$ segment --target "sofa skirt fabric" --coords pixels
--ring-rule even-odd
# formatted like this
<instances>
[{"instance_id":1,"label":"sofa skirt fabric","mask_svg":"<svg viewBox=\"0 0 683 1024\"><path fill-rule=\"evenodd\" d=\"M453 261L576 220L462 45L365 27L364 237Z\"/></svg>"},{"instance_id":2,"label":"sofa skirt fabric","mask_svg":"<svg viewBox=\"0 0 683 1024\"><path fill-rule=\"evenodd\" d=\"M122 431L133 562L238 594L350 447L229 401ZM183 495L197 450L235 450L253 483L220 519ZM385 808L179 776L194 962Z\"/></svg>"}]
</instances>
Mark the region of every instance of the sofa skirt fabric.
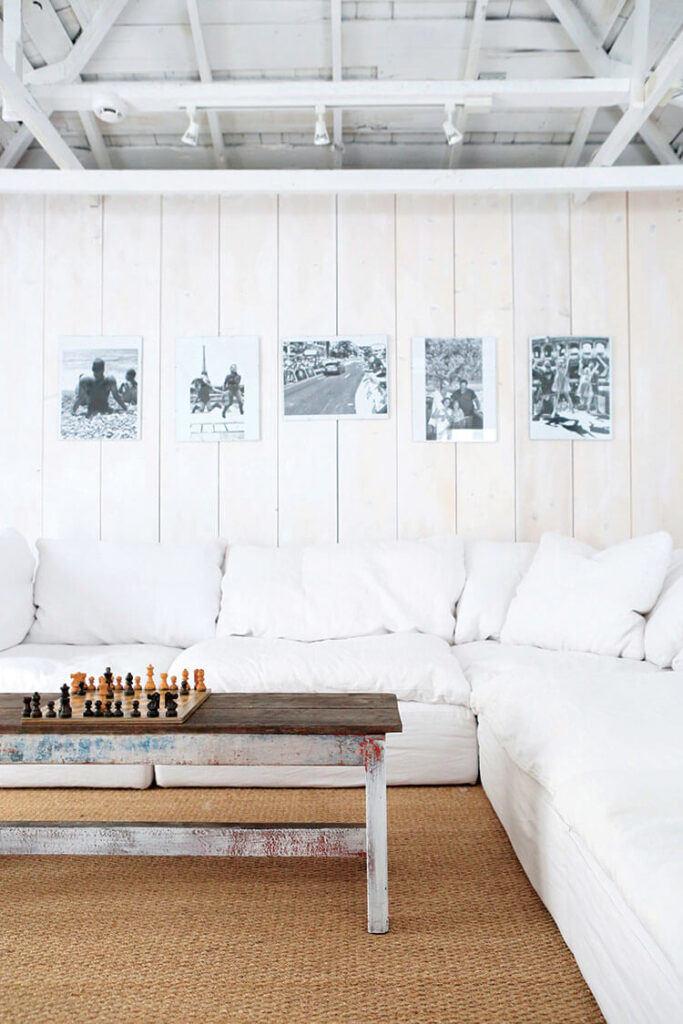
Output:
<instances>
[{"instance_id":1,"label":"sofa skirt fabric","mask_svg":"<svg viewBox=\"0 0 683 1024\"><path fill-rule=\"evenodd\" d=\"M579 835L565 823L547 790L514 762L495 735L485 718L481 717L478 730L481 782L529 879L556 922L609 1024L668 1024L679 1019L683 1003L683 981L609 876L601 867Z\"/></svg>"},{"instance_id":2,"label":"sofa skirt fabric","mask_svg":"<svg viewBox=\"0 0 683 1024\"><path fill-rule=\"evenodd\" d=\"M152 784L154 777L154 767L150 765L45 765L28 764L24 765L0 765L0 788L98 788L145 789Z\"/></svg>"},{"instance_id":3,"label":"sofa skirt fabric","mask_svg":"<svg viewBox=\"0 0 683 1024\"><path fill-rule=\"evenodd\" d=\"M402 733L388 735L386 751L387 781L389 785L465 784L476 782L478 775L476 721L471 711L463 706L426 704L398 701L404 728ZM364 771L361 767L290 766L226 767L204 766L155 766L155 777L159 786L328 787L359 786L364 785Z\"/></svg>"}]
</instances>

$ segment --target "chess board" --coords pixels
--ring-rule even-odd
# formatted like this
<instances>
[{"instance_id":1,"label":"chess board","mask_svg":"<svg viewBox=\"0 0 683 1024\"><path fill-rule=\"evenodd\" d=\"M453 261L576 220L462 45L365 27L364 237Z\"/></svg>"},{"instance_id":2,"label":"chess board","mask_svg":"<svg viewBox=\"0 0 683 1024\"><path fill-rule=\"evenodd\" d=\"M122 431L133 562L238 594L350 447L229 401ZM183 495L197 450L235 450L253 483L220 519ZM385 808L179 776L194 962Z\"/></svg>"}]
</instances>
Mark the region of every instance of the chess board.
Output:
<instances>
[{"instance_id":1,"label":"chess board","mask_svg":"<svg viewBox=\"0 0 683 1024\"><path fill-rule=\"evenodd\" d=\"M205 687L203 670L194 670L194 688L190 688L188 671L183 671L182 682L179 687L174 675L169 686L167 673L162 673L158 686L154 677L154 668L150 665L147 670L147 679L143 687L139 676L126 675L125 686L121 676L114 677L109 667L99 679L99 685L95 684L94 677L87 678L86 673L71 673L71 687L64 683L59 694L35 694L23 698L24 708L21 717L22 731L82 732L84 726L97 726L97 731L124 729L129 732L134 724L139 732L183 725L210 695L211 691Z\"/></svg>"}]
</instances>

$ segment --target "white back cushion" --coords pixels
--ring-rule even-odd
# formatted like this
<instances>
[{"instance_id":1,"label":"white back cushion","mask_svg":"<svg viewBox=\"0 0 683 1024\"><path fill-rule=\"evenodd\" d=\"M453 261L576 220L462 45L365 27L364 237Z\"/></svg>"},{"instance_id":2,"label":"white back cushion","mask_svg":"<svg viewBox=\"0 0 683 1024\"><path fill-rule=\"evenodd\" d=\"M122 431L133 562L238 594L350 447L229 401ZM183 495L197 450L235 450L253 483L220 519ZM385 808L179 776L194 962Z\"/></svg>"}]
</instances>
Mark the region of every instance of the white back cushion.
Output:
<instances>
[{"instance_id":1,"label":"white back cushion","mask_svg":"<svg viewBox=\"0 0 683 1024\"><path fill-rule=\"evenodd\" d=\"M307 641L347 638L413 630L438 636L452 642L454 626L453 610L464 583L463 543L454 535L415 541L361 543L293 548L272 548L236 545L229 549L223 586L223 596L217 634L268 637Z\"/></svg>"},{"instance_id":2,"label":"white back cushion","mask_svg":"<svg viewBox=\"0 0 683 1024\"><path fill-rule=\"evenodd\" d=\"M32 625L35 611L33 601L33 579L35 560L27 542L17 530L3 527L0 531L0 650L8 649L22 642Z\"/></svg>"},{"instance_id":3,"label":"white back cushion","mask_svg":"<svg viewBox=\"0 0 683 1024\"><path fill-rule=\"evenodd\" d=\"M536 544L519 542L465 541L465 556L466 582L457 606L455 634L456 644L489 639L499 639L508 609L517 587L530 565L537 548Z\"/></svg>"},{"instance_id":4,"label":"white back cushion","mask_svg":"<svg viewBox=\"0 0 683 1024\"><path fill-rule=\"evenodd\" d=\"M537 552L511 603L501 635L502 643L531 645L556 650L570 650L640 659L644 656L644 615L653 607L661 590L671 554L672 540L669 534L660 532L622 543L600 552L571 538L549 533L543 535Z\"/></svg>"},{"instance_id":5,"label":"white back cushion","mask_svg":"<svg viewBox=\"0 0 683 1024\"><path fill-rule=\"evenodd\" d=\"M35 584L36 620L29 639L37 643L98 644L152 643L183 648L213 636L220 603L221 569L224 547L219 541L185 545L42 540L38 542L39 561Z\"/></svg>"},{"instance_id":6,"label":"white back cushion","mask_svg":"<svg viewBox=\"0 0 683 1024\"><path fill-rule=\"evenodd\" d=\"M676 550L673 554L660 595L646 622L645 633L645 658L662 668L670 667L683 647L683 550Z\"/></svg>"}]
</instances>

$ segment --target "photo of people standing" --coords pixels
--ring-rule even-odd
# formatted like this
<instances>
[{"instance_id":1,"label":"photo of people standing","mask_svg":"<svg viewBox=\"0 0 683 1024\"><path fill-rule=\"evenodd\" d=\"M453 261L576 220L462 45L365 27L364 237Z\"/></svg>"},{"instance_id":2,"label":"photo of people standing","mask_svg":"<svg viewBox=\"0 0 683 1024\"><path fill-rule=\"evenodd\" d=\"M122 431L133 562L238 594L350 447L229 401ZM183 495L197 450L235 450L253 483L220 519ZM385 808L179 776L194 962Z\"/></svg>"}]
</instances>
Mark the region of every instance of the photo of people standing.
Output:
<instances>
[{"instance_id":1,"label":"photo of people standing","mask_svg":"<svg viewBox=\"0 0 683 1024\"><path fill-rule=\"evenodd\" d=\"M138 382L141 360L141 338L78 337L61 339L60 349L61 367L60 437L65 440L134 440L140 437Z\"/></svg>"},{"instance_id":2,"label":"photo of people standing","mask_svg":"<svg viewBox=\"0 0 683 1024\"><path fill-rule=\"evenodd\" d=\"M604 337L535 337L530 340L530 390L531 412L530 439L565 439L605 440L612 438L611 381L611 363L610 340Z\"/></svg>"},{"instance_id":3,"label":"photo of people standing","mask_svg":"<svg viewBox=\"0 0 683 1024\"><path fill-rule=\"evenodd\" d=\"M414 436L416 440L438 441L483 440L495 440L496 425L495 342L491 339L475 338L428 338L413 340ZM417 410L420 406L422 423L418 421Z\"/></svg>"},{"instance_id":4,"label":"photo of people standing","mask_svg":"<svg viewBox=\"0 0 683 1024\"><path fill-rule=\"evenodd\" d=\"M256 337L218 337L214 338L190 338L178 339L176 345L176 403L177 435L178 441L258 440L260 429L259 396L259 343Z\"/></svg>"}]
</instances>

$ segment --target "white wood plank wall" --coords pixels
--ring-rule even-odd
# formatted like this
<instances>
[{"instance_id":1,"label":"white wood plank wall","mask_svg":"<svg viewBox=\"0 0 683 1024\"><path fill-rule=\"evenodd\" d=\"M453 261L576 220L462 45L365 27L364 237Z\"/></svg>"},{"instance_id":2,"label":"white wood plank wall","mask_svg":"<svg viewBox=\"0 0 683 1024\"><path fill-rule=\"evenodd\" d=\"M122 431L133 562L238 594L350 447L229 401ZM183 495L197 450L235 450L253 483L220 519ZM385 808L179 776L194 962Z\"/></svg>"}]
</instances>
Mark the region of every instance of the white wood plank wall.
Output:
<instances>
[{"instance_id":1,"label":"white wood plank wall","mask_svg":"<svg viewBox=\"0 0 683 1024\"><path fill-rule=\"evenodd\" d=\"M222 534L227 540L269 544L419 536L455 528L468 537L535 539L548 528L566 531L598 546L663 526L683 545L680 480L683 476L683 290L680 279L683 193L598 196L577 207L569 197L327 197L171 198L0 197L0 524L17 526L29 535L178 540ZM277 335L335 332L388 334L390 346L390 419L380 422L282 422ZM411 440L410 355L411 336L493 334L498 340L498 443L488 445L417 444ZM174 440L174 344L176 336L255 333L261 336L262 440L250 443L189 445ZM552 333L607 333L613 338L615 437L612 442L531 442L528 437L528 336ZM58 440L58 337L96 334L143 335L143 436L141 442L79 443Z\"/></svg>"}]
</instances>

